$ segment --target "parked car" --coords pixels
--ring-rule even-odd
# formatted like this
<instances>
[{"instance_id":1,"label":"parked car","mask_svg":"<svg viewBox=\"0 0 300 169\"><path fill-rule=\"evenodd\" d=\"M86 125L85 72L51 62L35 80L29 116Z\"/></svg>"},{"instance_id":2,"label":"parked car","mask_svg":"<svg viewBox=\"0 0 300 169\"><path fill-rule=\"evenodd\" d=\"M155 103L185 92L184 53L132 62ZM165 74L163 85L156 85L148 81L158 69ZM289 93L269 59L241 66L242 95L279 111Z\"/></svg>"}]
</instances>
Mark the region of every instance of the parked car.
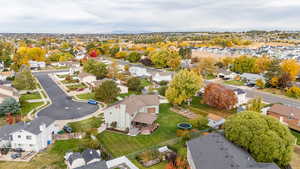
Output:
<instances>
[{"instance_id":1,"label":"parked car","mask_svg":"<svg viewBox=\"0 0 300 169\"><path fill-rule=\"evenodd\" d=\"M82 91L86 88L80 88L78 89L76 90L78 91Z\"/></svg>"},{"instance_id":2,"label":"parked car","mask_svg":"<svg viewBox=\"0 0 300 169\"><path fill-rule=\"evenodd\" d=\"M99 103L97 101L90 99L92 100L88 100L88 104L97 105Z\"/></svg>"},{"instance_id":3,"label":"parked car","mask_svg":"<svg viewBox=\"0 0 300 169\"><path fill-rule=\"evenodd\" d=\"M72 133L73 129L70 127L65 125L63 128L64 131L68 133Z\"/></svg>"},{"instance_id":4,"label":"parked car","mask_svg":"<svg viewBox=\"0 0 300 169\"><path fill-rule=\"evenodd\" d=\"M16 154L11 154L11 158L14 159L20 158L21 157L21 153L14 153Z\"/></svg>"},{"instance_id":5,"label":"parked car","mask_svg":"<svg viewBox=\"0 0 300 169\"><path fill-rule=\"evenodd\" d=\"M12 150L15 152L19 152L17 153L25 152L22 148L17 148Z\"/></svg>"}]
</instances>

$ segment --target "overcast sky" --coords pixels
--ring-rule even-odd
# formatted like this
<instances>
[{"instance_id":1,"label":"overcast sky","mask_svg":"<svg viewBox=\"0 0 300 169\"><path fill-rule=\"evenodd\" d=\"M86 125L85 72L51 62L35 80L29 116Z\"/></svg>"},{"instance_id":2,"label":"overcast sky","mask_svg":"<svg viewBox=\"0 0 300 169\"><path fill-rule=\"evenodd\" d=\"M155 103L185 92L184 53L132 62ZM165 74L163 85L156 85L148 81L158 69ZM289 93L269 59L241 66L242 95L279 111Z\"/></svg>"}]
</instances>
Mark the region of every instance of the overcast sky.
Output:
<instances>
[{"instance_id":1,"label":"overcast sky","mask_svg":"<svg viewBox=\"0 0 300 169\"><path fill-rule=\"evenodd\" d=\"M43 33L47 32L54 33L108 33L120 31L129 32L133 32L148 31L152 32L163 31L201 31L228 30L271 29L300 30L300 0L0 0L0 32L39 32Z\"/></svg>"}]
</instances>

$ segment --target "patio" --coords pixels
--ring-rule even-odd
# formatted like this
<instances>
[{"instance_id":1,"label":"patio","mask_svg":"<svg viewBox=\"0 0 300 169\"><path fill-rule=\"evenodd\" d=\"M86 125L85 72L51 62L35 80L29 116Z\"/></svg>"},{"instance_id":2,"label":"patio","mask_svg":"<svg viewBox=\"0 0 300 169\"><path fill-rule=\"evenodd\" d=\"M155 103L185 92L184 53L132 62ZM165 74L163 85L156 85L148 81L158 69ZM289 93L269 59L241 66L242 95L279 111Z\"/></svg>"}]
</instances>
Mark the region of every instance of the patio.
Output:
<instances>
[{"instance_id":1,"label":"patio","mask_svg":"<svg viewBox=\"0 0 300 169\"><path fill-rule=\"evenodd\" d=\"M17 161L28 162L38 153L36 152L23 152L19 153L22 155L20 156L22 157L14 159L10 156L14 154L18 154L15 152L11 152L11 151L6 154L4 155L1 154L0 157L0 161Z\"/></svg>"}]
</instances>

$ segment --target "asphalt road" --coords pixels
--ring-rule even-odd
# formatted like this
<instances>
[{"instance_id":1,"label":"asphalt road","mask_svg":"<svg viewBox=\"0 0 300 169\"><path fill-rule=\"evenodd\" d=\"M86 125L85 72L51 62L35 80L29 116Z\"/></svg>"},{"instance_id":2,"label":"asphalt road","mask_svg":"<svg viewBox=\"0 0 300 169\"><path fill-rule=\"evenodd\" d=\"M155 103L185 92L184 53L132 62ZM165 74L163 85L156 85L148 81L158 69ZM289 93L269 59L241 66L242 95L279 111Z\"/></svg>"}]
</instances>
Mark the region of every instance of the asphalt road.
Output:
<instances>
[{"instance_id":1,"label":"asphalt road","mask_svg":"<svg viewBox=\"0 0 300 169\"><path fill-rule=\"evenodd\" d=\"M67 99L67 95L48 75L49 72L41 72L37 73L33 73L38 79L49 96L52 101L52 104L47 107L39 112L38 111L38 116L47 116L55 120L64 120L75 119L80 118L93 113L98 110L98 106L82 102L77 102L70 99Z\"/></svg>"}]
</instances>

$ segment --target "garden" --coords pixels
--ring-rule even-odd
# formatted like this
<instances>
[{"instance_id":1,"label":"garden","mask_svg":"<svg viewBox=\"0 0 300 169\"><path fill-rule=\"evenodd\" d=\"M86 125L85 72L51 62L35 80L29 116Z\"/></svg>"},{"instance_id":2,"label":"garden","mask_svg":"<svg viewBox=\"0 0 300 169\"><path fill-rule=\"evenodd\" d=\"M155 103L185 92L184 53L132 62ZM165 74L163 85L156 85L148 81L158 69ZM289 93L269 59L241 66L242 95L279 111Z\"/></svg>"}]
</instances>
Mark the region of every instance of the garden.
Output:
<instances>
[{"instance_id":1,"label":"garden","mask_svg":"<svg viewBox=\"0 0 300 169\"><path fill-rule=\"evenodd\" d=\"M66 86L68 89L68 90L73 91L83 89L87 87L84 83L79 83L81 84L77 84Z\"/></svg>"}]
</instances>

